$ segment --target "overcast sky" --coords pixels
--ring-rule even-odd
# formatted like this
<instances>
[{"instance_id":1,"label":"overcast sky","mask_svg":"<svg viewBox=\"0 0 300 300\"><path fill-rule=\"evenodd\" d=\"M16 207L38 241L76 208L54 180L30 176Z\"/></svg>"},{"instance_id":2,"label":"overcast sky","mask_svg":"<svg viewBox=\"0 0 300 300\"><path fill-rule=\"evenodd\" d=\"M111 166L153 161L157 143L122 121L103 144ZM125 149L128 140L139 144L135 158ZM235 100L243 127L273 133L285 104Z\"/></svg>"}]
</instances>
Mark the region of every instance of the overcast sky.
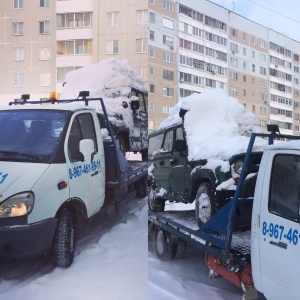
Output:
<instances>
[{"instance_id":1,"label":"overcast sky","mask_svg":"<svg viewBox=\"0 0 300 300\"><path fill-rule=\"evenodd\" d=\"M287 36L300 42L300 20L299 16L300 8L300 0L209 0L212 2L216 3L221 6L264 26Z\"/></svg>"}]
</instances>

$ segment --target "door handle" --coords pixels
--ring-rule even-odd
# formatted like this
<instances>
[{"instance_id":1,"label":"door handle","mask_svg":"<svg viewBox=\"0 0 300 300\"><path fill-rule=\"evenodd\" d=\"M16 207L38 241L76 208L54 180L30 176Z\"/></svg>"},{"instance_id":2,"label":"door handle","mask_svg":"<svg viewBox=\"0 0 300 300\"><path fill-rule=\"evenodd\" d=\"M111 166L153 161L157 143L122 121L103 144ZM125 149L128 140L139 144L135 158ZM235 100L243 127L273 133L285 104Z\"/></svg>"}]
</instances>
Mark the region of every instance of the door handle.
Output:
<instances>
[{"instance_id":1,"label":"door handle","mask_svg":"<svg viewBox=\"0 0 300 300\"><path fill-rule=\"evenodd\" d=\"M92 177L98 174L98 171L94 172L96 173L91 174L91 178Z\"/></svg>"},{"instance_id":2,"label":"door handle","mask_svg":"<svg viewBox=\"0 0 300 300\"><path fill-rule=\"evenodd\" d=\"M175 165L178 164L178 159L170 159L170 163L171 165Z\"/></svg>"},{"instance_id":3,"label":"door handle","mask_svg":"<svg viewBox=\"0 0 300 300\"><path fill-rule=\"evenodd\" d=\"M165 161L161 161L158 163L162 166L164 166L165 165Z\"/></svg>"}]
</instances>

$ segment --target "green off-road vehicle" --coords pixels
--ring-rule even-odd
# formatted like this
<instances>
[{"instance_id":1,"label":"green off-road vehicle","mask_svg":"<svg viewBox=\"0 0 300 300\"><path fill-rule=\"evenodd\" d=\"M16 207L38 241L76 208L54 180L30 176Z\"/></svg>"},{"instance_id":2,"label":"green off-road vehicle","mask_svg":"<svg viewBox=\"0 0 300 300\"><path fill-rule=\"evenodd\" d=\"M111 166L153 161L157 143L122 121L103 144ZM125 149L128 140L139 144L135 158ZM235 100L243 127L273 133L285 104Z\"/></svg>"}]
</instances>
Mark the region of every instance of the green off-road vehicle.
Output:
<instances>
[{"instance_id":1,"label":"green off-road vehicle","mask_svg":"<svg viewBox=\"0 0 300 300\"><path fill-rule=\"evenodd\" d=\"M222 172L220 167L213 169L209 168L206 159L195 161L188 161L188 148L182 123L153 132L149 136L148 162L149 170L149 175L148 179L149 189L149 209L157 212L164 211L165 205L165 201L189 203L195 202L195 212L199 226L207 222L210 217L218 211L234 194L245 156L245 152L232 156L229 160L230 170L227 172ZM248 169L246 174L255 174L258 170L262 154L261 152L254 152L251 157ZM256 177L250 175L243 187L243 197L249 197L253 196L254 192ZM246 206L238 206L238 214L241 218L241 223L245 222L249 222L250 215L246 212L250 209Z\"/></svg>"}]
</instances>

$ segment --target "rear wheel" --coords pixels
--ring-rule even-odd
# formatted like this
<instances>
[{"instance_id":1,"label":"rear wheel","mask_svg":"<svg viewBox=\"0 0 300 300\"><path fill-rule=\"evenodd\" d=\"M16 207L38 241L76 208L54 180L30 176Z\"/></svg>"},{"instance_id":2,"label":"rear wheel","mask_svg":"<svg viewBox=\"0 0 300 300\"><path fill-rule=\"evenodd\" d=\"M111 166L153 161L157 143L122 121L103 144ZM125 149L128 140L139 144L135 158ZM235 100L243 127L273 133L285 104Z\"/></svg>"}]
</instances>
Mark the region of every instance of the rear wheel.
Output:
<instances>
[{"instance_id":1,"label":"rear wheel","mask_svg":"<svg viewBox=\"0 0 300 300\"><path fill-rule=\"evenodd\" d=\"M215 214L218 209L218 205L217 200L214 194L214 190L211 184L207 182L203 182L205 183L201 183L199 187L196 195L195 206L195 211L198 224L200 227L208 221L211 217L211 216Z\"/></svg>"},{"instance_id":2,"label":"rear wheel","mask_svg":"<svg viewBox=\"0 0 300 300\"><path fill-rule=\"evenodd\" d=\"M54 263L59 267L66 268L70 267L73 261L75 245L75 230L72 213L66 209L63 209L59 217L55 234L53 247L54 253Z\"/></svg>"},{"instance_id":3,"label":"rear wheel","mask_svg":"<svg viewBox=\"0 0 300 300\"><path fill-rule=\"evenodd\" d=\"M147 196L147 177L145 177L143 178L135 184L136 196L139 198L143 198Z\"/></svg>"},{"instance_id":4,"label":"rear wheel","mask_svg":"<svg viewBox=\"0 0 300 300\"><path fill-rule=\"evenodd\" d=\"M176 254L175 258L181 259L182 258L185 256L186 249L187 247L187 243L184 241L180 239L178 239L177 248Z\"/></svg>"},{"instance_id":5,"label":"rear wheel","mask_svg":"<svg viewBox=\"0 0 300 300\"><path fill-rule=\"evenodd\" d=\"M163 212L165 207L165 199L159 198L156 196L154 191L152 190L151 190L148 195L148 205L149 209L155 212Z\"/></svg>"},{"instance_id":6,"label":"rear wheel","mask_svg":"<svg viewBox=\"0 0 300 300\"><path fill-rule=\"evenodd\" d=\"M155 243L155 248L157 257L162 260L169 260L175 258L177 251L178 244L172 243L171 240L171 235L167 233L163 230L159 228L157 228L155 235L154 241Z\"/></svg>"}]
</instances>

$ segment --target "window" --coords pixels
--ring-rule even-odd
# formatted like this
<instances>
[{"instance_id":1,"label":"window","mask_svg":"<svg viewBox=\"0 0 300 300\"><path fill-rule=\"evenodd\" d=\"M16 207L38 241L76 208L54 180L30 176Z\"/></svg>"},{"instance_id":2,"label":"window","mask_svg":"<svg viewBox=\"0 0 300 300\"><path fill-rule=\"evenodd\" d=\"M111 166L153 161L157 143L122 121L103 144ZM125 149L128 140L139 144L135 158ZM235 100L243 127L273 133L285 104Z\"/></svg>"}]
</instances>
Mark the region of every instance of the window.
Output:
<instances>
[{"instance_id":1,"label":"window","mask_svg":"<svg viewBox=\"0 0 300 300\"><path fill-rule=\"evenodd\" d=\"M153 155L161 150L164 136L163 132L162 134L157 135L150 138L149 140L149 144L148 153L149 155Z\"/></svg>"},{"instance_id":2,"label":"window","mask_svg":"<svg viewBox=\"0 0 300 300\"><path fill-rule=\"evenodd\" d=\"M173 54L165 52L163 52L163 61L170 63L173 63Z\"/></svg>"},{"instance_id":3,"label":"window","mask_svg":"<svg viewBox=\"0 0 300 300\"><path fill-rule=\"evenodd\" d=\"M251 37L251 41L254 46L255 44L255 37Z\"/></svg>"},{"instance_id":4,"label":"window","mask_svg":"<svg viewBox=\"0 0 300 300\"><path fill-rule=\"evenodd\" d=\"M51 73L41 73L40 76L40 86L50 86L51 84Z\"/></svg>"},{"instance_id":5,"label":"window","mask_svg":"<svg viewBox=\"0 0 300 300\"><path fill-rule=\"evenodd\" d=\"M169 2L170 1L163 0L163 7L164 9L169 11L172 12L174 11L174 7L173 3Z\"/></svg>"},{"instance_id":6,"label":"window","mask_svg":"<svg viewBox=\"0 0 300 300\"><path fill-rule=\"evenodd\" d=\"M149 56L152 58L156 57L155 56L155 50L153 48L149 48Z\"/></svg>"},{"instance_id":7,"label":"window","mask_svg":"<svg viewBox=\"0 0 300 300\"><path fill-rule=\"evenodd\" d=\"M262 127L266 127L266 125L267 125L265 120L260 120L260 126Z\"/></svg>"},{"instance_id":8,"label":"window","mask_svg":"<svg viewBox=\"0 0 300 300\"><path fill-rule=\"evenodd\" d=\"M57 81L59 82L63 82L65 81L65 77L67 73L75 70L81 68L79 67L60 67L58 68L57 69Z\"/></svg>"},{"instance_id":9,"label":"window","mask_svg":"<svg viewBox=\"0 0 300 300\"><path fill-rule=\"evenodd\" d=\"M295 61L299 61L299 56L296 54L294 54L294 59Z\"/></svg>"},{"instance_id":10,"label":"window","mask_svg":"<svg viewBox=\"0 0 300 300\"><path fill-rule=\"evenodd\" d=\"M246 47L243 47L243 55L246 56L247 55L247 51Z\"/></svg>"},{"instance_id":11,"label":"window","mask_svg":"<svg viewBox=\"0 0 300 300\"><path fill-rule=\"evenodd\" d=\"M247 62L245 61L243 61L243 69L247 69Z\"/></svg>"},{"instance_id":12,"label":"window","mask_svg":"<svg viewBox=\"0 0 300 300\"><path fill-rule=\"evenodd\" d=\"M238 31L235 29L231 28L230 32L232 36L237 37L238 37Z\"/></svg>"},{"instance_id":13,"label":"window","mask_svg":"<svg viewBox=\"0 0 300 300\"><path fill-rule=\"evenodd\" d=\"M149 66L149 72L150 76L154 76L155 72L154 69L155 68L151 66L150 68Z\"/></svg>"},{"instance_id":14,"label":"window","mask_svg":"<svg viewBox=\"0 0 300 300\"><path fill-rule=\"evenodd\" d=\"M168 35L163 35L163 44L170 45L168 46L172 46L174 45L174 41L173 37L167 36Z\"/></svg>"},{"instance_id":15,"label":"window","mask_svg":"<svg viewBox=\"0 0 300 300\"><path fill-rule=\"evenodd\" d=\"M238 53L238 45L233 43L230 43L230 47L232 54L234 54Z\"/></svg>"},{"instance_id":16,"label":"window","mask_svg":"<svg viewBox=\"0 0 300 300\"><path fill-rule=\"evenodd\" d=\"M45 48L40 47L39 50L39 60L50 60L50 48L44 47Z\"/></svg>"},{"instance_id":17,"label":"window","mask_svg":"<svg viewBox=\"0 0 300 300\"><path fill-rule=\"evenodd\" d=\"M174 89L172 88L163 88L163 96L170 97L174 97Z\"/></svg>"},{"instance_id":18,"label":"window","mask_svg":"<svg viewBox=\"0 0 300 300\"><path fill-rule=\"evenodd\" d=\"M238 59L236 58L231 57L230 60L230 64L233 66L238 67Z\"/></svg>"},{"instance_id":19,"label":"window","mask_svg":"<svg viewBox=\"0 0 300 300\"><path fill-rule=\"evenodd\" d=\"M266 62L266 55L261 53L260 54L260 61L265 62Z\"/></svg>"},{"instance_id":20,"label":"window","mask_svg":"<svg viewBox=\"0 0 300 300\"><path fill-rule=\"evenodd\" d=\"M73 13L61 14L57 14L57 21L56 25L58 29L61 28L72 28L87 27L91 27L92 25L92 12L85 12L83 13Z\"/></svg>"},{"instance_id":21,"label":"window","mask_svg":"<svg viewBox=\"0 0 300 300\"><path fill-rule=\"evenodd\" d=\"M260 107L260 114L265 115L266 115L266 107Z\"/></svg>"},{"instance_id":22,"label":"window","mask_svg":"<svg viewBox=\"0 0 300 300\"><path fill-rule=\"evenodd\" d=\"M107 48L107 52L105 53L110 54L118 54L119 52L119 40L110 40L112 41L107 41L106 44Z\"/></svg>"},{"instance_id":23,"label":"window","mask_svg":"<svg viewBox=\"0 0 300 300\"><path fill-rule=\"evenodd\" d=\"M149 87L149 89L150 93L154 94L155 92L155 85L154 84L150 84Z\"/></svg>"},{"instance_id":24,"label":"window","mask_svg":"<svg viewBox=\"0 0 300 300\"><path fill-rule=\"evenodd\" d=\"M255 82L255 78L252 78L252 83L254 86Z\"/></svg>"},{"instance_id":25,"label":"window","mask_svg":"<svg viewBox=\"0 0 300 300\"><path fill-rule=\"evenodd\" d=\"M238 94L238 88L236 87L231 87L231 94L236 95Z\"/></svg>"},{"instance_id":26,"label":"window","mask_svg":"<svg viewBox=\"0 0 300 300\"><path fill-rule=\"evenodd\" d=\"M14 0L13 7L15 9L23 9L24 7L24 0Z\"/></svg>"},{"instance_id":27,"label":"window","mask_svg":"<svg viewBox=\"0 0 300 300\"><path fill-rule=\"evenodd\" d=\"M294 96L297 97L299 96L299 90L295 89L294 90Z\"/></svg>"},{"instance_id":28,"label":"window","mask_svg":"<svg viewBox=\"0 0 300 300\"><path fill-rule=\"evenodd\" d=\"M246 98L247 94L247 90L245 89L243 89L243 96L245 96Z\"/></svg>"},{"instance_id":29,"label":"window","mask_svg":"<svg viewBox=\"0 0 300 300\"><path fill-rule=\"evenodd\" d=\"M42 34L50 34L50 21L43 21L39 22L39 33Z\"/></svg>"},{"instance_id":30,"label":"window","mask_svg":"<svg viewBox=\"0 0 300 300\"><path fill-rule=\"evenodd\" d=\"M294 72L299 73L299 67L298 66L294 66Z\"/></svg>"},{"instance_id":31,"label":"window","mask_svg":"<svg viewBox=\"0 0 300 300\"><path fill-rule=\"evenodd\" d=\"M299 85L299 78L294 77L294 84Z\"/></svg>"},{"instance_id":32,"label":"window","mask_svg":"<svg viewBox=\"0 0 300 300\"><path fill-rule=\"evenodd\" d=\"M88 54L92 53L92 40L71 40L67 41L63 41L57 42L57 54L60 55L71 55L84 54Z\"/></svg>"},{"instance_id":33,"label":"window","mask_svg":"<svg viewBox=\"0 0 300 300\"><path fill-rule=\"evenodd\" d=\"M42 8L45 7L43 8L50 7L51 3L51 0L40 0L40 7Z\"/></svg>"},{"instance_id":34,"label":"window","mask_svg":"<svg viewBox=\"0 0 300 300\"><path fill-rule=\"evenodd\" d=\"M246 75L243 75L243 82L246 83L247 79Z\"/></svg>"},{"instance_id":35,"label":"window","mask_svg":"<svg viewBox=\"0 0 300 300\"><path fill-rule=\"evenodd\" d=\"M25 58L24 52L24 48L20 47L21 48L14 48L13 51L13 61L24 61L24 56Z\"/></svg>"},{"instance_id":36,"label":"window","mask_svg":"<svg viewBox=\"0 0 300 300\"><path fill-rule=\"evenodd\" d=\"M247 34L245 33L243 33L243 41L246 41L247 37Z\"/></svg>"},{"instance_id":37,"label":"window","mask_svg":"<svg viewBox=\"0 0 300 300\"><path fill-rule=\"evenodd\" d=\"M154 111L154 104L155 103L151 102L149 104L149 111Z\"/></svg>"},{"instance_id":38,"label":"window","mask_svg":"<svg viewBox=\"0 0 300 300\"><path fill-rule=\"evenodd\" d=\"M148 47L148 43L147 39L137 39L136 42L136 52L139 53L147 53Z\"/></svg>"},{"instance_id":39,"label":"window","mask_svg":"<svg viewBox=\"0 0 300 300\"><path fill-rule=\"evenodd\" d=\"M260 48L266 49L266 42L262 40L260 40Z\"/></svg>"},{"instance_id":40,"label":"window","mask_svg":"<svg viewBox=\"0 0 300 300\"><path fill-rule=\"evenodd\" d=\"M238 74L233 72L232 73L231 71L230 76L231 79L236 81L237 79L238 81Z\"/></svg>"},{"instance_id":41,"label":"window","mask_svg":"<svg viewBox=\"0 0 300 300\"><path fill-rule=\"evenodd\" d=\"M137 15L136 13L137 19L137 24L147 24L148 22L148 14L147 10L137 10Z\"/></svg>"},{"instance_id":42,"label":"window","mask_svg":"<svg viewBox=\"0 0 300 300\"><path fill-rule=\"evenodd\" d=\"M166 114L170 114L170 112L171 106L169 105L163 105L163 113Z\"/></svg>"},{"instance_id":43,"label":"window","mask_svg":"<svg viewBox=\"0 0 300 300\"><path fill-rule=\"evenodd\" d=\"M151 41L155 41L155 32L153 30L149 30L149 38Z\"/></svg>"},{"instance_id":44,"label":"window","mask_svg":"<svg viewBox=\"0 0 300 300\"><path fill-rule=\"evenodd\" d=\"M155 4L155 0L149 0L149 3L153 5Z\"/></svg>"},{"instance_id":45,"label":"window","mask_svg":"<svg viewBox=\"0 0 300 300\"><path fill-rule=\"evenodd\" d=\"M279 154L274 157L272 168L270 184L269 200L268 207L270 212L293 221L298 222L299 218L299 204L300 194L299 196L300 186L299 176L300 168L300 157L296 155L291 155Z\"/></svg>"},{"instance_id":46,"label":"window","mask_svg":"<svg viewBox=\"0 0 300 300\"><path fill-rule=\"evenodd\" d=\"M294 127L294 131L295 131L299 132L300 130L300 126L299 125L295 125Z\"/></svg>"},{"instance_id":47,"label":"window","mask_svg":"<svg viewBox=\"0 0 300 300\"><path fill-rule=\"evenodd\" d=\"M173 21L163 17L163 26L170 29L174 29L173 28L174 24L173 26Z\"/></svg>"},{"instance_id":48,"label":"window","mask_svg":"<svg viewBox=\"0 0 300 300\"><path fill-rule=\"evenodd\" d=\"M299 102L295 101L294 102L294 108L297 109L299 108Z\"/></svg>"},{"instance_id":49,"label":"window","mask_svg":"<svg viewBox=\"0 0 300 300\"><path fill-rule=\"evenodd\" d=\"M266 68L262 67L260 67L260 74L262 75L266 75Z\"/></svg>"},{"instance_id":50,"label":"window","mask_svg":"<svg viewBox=\"0 0 300 300\"><path fill-rule=\"evenodd\" d=\"M255 113L255 105L252 105L252 112Z\"/></svg>"},{"instance_id":51,"label":"window","mask_svg":"<svg viewBox=\"0 0 300 300\"><path fill-rule=\"evenodd\" d=\"M294 120L300 120L300 114L298 113L294 113Z\"/></svg>"},{"instance_id":52,"label":"window","mask_svg":"<svg viewBox=\"0 0 300 300\"><path fill-rule=\"evenodd\" d=\"M150 23L155 23L155 14L152 12L150 12L149 15L149 19Z\"/></svg>"},{"instance_id":53,"label":"window","mask_svg":"<svg viewBox=\"0 0 300 300\"><path fill-rule=\"evenodd\" d=\"M260 80L260 87L265 88L266 88L266 81L264 80Z\"/></svg>"},{"instance_id":54,"label":"window","mask_svg":"<svg viewBox=\"0 0 300 300\"><path fill-rule=\"evenodd\" d=\"M77 161L77 159L79 152L79 144L82 139L90 139L93 141L94 145L94 151L98 152L97 145L97 140L92 115L89 113L83 113L85 114L80 114L75 117L73 121L68 140L68 146L69 158L71 162Z\"/></svg>"},{"instance_id":55,"label":"window","mask_svg":"<svg viewBox=\"0 0 300 300\"><path fill-rule=\"evenodd\" d=\"M168 152L172 151L173 147L173 144L174 132L175 131L171 130L167 132L166 132L164 140L163 148L162 151L167 152ZM166 105L164 106L163 107L163 112L169 114L170 108L170 106Z\"/></svg>"},{"instance_id":56,"label":"window","mask_svg":"<svg viewBox=\"0 0 300 300\"><path fill-rule=\"evenodd\" d=\"M23 22L14 22L16 23L12 23L12 34L15 35L23 35L24 33L24 28L23 30L24 24Z\"/></svg>"},{"instance_id":57,"label":"window","mask_svg":"<svg viewBox=\"0 0 300 300\"><path fill-rule=\"evenodd\" d=\"M13 85L16 86L24 86L25 77L24 73L17 73L19 74L14 74L13 79Z\"/></svg>"},{"instance_id":58,"label":"window","mask_svg":"<svg viewBox=\"0 0 300 300\"><path fill-rule=\"evenodd\" d=\"M172 80L173 82L174 78L174 72L172 71L163 69L163 79Z\"/></svg>"},{"instance_id":59,"label":"window","mask_svg":"<svg viewBox=\"0 0 300 300\"><path fill-rule=\"evenodd\" d=\"M118 26L119 24L119 12L108 12L107 15L107 26Z\"/></svg>"},{"instance_id":60,"label":"window","mask_svg":"<svg viewBox=\"0 0 300 300\"><path fill-rule=\"evenodd\" d=\"M255 72L255 64L252 64L252 72Z\"/></svg>"}]
</instances>

